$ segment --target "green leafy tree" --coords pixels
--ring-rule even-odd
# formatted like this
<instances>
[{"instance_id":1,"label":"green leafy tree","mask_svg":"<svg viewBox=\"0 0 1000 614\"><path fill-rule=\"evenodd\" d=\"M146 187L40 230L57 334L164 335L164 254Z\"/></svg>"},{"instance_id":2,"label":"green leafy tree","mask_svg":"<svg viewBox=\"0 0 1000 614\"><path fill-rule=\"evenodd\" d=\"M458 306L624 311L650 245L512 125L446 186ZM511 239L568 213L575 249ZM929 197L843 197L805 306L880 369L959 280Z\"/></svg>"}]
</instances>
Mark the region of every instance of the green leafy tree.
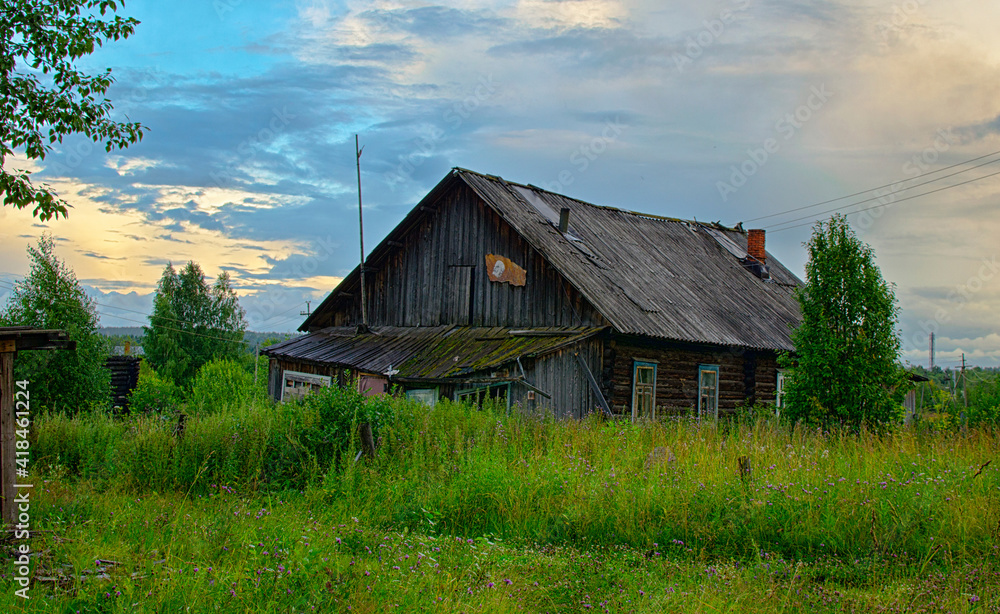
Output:
<instances>
[{"instance_id":1,"label":"green leafy tree","mask_svg":"<svg viewBox=\"0 0 1000 614\"><path fill-rule=\"evenodd\" d=\"M965 382L967 387L968 407L966 413L967 423L971 425L980 425L987 424L995 426L1000 425L1000 374L977 368L966 373L967 382Z\"/></svg>"},{"instance_id":2,"label":"green leafy tree","mask_svg":"<svg viewBox=\"0 0 1000 614\"><path fill-rule=\"evenodd\" d=\"M98 333L99 320L94 301L86 295L72 270L55 256L52 237L42 236L35 247L27 247L31 261L30 273L24 280L17 282L5 308L0 314L0 326L30 326L43 329L61 329L67 331L69 339L76 342L76 350L30 351L18 353L14 376L32 381L32 406L56 408L71 414L97 403L110 403L110 375L105 366L108 351L106 338Z\"/></svg>"},{"instance_id":3,"label":"green leafy tree","mask_svg":"<svg viewBox=\"0 0 1000 614\"><path fill-rule=\"evenodd\" d=\"M243 340L247 324L244 310L240 307L236 293L232 288L228 274L223 271L213 286L208 284L200 267L195 262L189 262L178 274L171 264L166 267L157 288L149 327L145 327L143 347L145 355L158 374L186 387L201 367L213 359L224 358L239 359L245 350Z\"/></svg>"},{"instance_id":4,"label":"green leafy tree","mask_svg":"<svg viewBox=\"0 0 1000 614\"><path fill-rule=\"evenodd\" d=\"M20 208L34 204L34 215L43 220L67 214L67 205L46 185L34 186L26 170L7 170L5 163L19 149L30 159L44 159L54 144L70 134L82 134L109 150L127 147L143 138L143 127L138 123L116 122L111 119L112 105L104 96L113 81L110 68L96 75L87 74L75 67L76 60L91 53L106 41L126 38L133 33L138 20L118 16L104 18L108 12L114 13L121 2L109 0L4 0L0 9L0 161L0 189L4 194L4 204Z\"/></svg>"},{"instance_id":5,"label":"green leafy tree","mask_svg":"<svg viewBox=\"0 0 1000 614\"><path fill-rule=\"evenodd\" d=\"M863 423L878 427L886 426L899 418L906 376L898 361L900 343L897 330L897 308L892 286L883 280L871 248L856 237L843 216L836 216L827 222L818 224L808 245L809 261L806 266L806 285L796 293L802 311L802 323L792 334L796 354L782 356L781 364L788 369L785 390L786 407L781 413L792 420L825 426L842 425L857 427Z\"/></svg>"}]
</instances>

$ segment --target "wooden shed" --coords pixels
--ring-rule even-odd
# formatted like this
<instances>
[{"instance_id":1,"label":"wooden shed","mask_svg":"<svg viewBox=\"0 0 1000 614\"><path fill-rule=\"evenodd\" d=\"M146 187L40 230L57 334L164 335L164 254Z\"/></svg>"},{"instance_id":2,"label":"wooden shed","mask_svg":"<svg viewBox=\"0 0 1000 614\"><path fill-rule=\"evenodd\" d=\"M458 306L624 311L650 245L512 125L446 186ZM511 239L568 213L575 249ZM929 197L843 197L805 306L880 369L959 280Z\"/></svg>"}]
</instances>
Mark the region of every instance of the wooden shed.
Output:
<instances>
[{"instance_id":1,"label":"wooden shed","mask_svg":"<svg viewBox=\"0 0 1000 614\"><path fill-rule=\"evenodd\" d=\"M136 356L116 354L108 357L105 362L105 367L110 373L111 405L115 412L129 413L129 398L131 393L137 386L140 372L141 358Z\"/></svg>"},{"instance_id":2,"label":"wooden shed","mask_svg":"<svg viewBox=\"0 0 1000 614\"><path fill-rule=\"evenodd\" d=\"M378 393L395 383L413 397L424 399L495 396L526 412L546 408L564 416L579 416L602 407L617 415L638 419L673 414L694 414L714 418L744 402L774 401L780 384L776 354L792 349L790 334L801 318L793 292L802 282L764 250L764 233L598 206L530 186L456 168L437 185L371 253L365 263L369 331L361 329L360 270L355 269L300 326L308 335L265 349L270 358L270 393L278 400L298 390L334 383L358 385Z\"/></svg>"}]
</instances>

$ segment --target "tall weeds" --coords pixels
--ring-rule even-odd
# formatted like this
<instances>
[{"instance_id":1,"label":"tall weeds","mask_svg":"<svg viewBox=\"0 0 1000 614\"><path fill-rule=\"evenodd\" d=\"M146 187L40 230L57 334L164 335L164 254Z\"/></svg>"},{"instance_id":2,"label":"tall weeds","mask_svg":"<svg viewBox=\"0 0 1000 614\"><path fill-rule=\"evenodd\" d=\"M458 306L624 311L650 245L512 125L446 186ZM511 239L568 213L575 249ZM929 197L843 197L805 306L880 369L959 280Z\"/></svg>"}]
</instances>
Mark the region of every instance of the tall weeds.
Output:
<instances>
[{"instance_id":1,"label":"tall weeds","mask_svg":"<svg viewBox=\"0 0 1000 614\"><path fill-rule=\"evenodd\" d=\"M116 488L204 493L226 486L246 491L296 488L341 515L363 517L373 526L470 537L492 536L538 543L625 544L651 551L695 557L754 559L772 552L794 558L906 556L971 558L998 555L1000 516L1000 463L988 465L1000 447L998 434L987 429L945 434L903 430L884 435L872 433L826 433L764 421L708 425L689 420L635 424L605 421L596 416L580 421L559 421L543 416L507 415L503 407L475 408L444 402L432 409L400 399L378 401L378 406L347 396L336 399L337 413L310 403L280 406L256 404L188 420L183 436L175 435L173 419L140 416L119 423L106 416L44 417L37 423L35 451L50 464ZM376 458L354 462L358 444L353 435L358 418L378 421ZM739 471L741 456L750 473Z\"/></svg>"}]
</instances>

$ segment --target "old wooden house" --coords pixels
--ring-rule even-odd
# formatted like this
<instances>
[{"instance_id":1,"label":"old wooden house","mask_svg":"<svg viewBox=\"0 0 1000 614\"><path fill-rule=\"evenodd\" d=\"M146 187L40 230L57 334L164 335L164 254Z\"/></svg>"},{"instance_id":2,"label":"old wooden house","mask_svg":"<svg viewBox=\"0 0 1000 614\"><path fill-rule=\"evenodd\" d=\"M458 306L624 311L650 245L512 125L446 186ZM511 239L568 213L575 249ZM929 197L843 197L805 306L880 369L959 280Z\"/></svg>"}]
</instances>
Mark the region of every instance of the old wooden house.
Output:
<instances>
[{"instance_id":1,"label":"old wooden house","mask_svg":"<svg viewBox=\"0 0 1000 614\"><path fill-rule=\"evenodd\" d=\"M420 400L500 398L519 411L550 410L561 416L580 416L595 410L637 419L681 413L713 418L746 402L774 401L781 385L776 355L792 348L790 333L801 317L792 291L802 283L764 250L764 231L737 229L598 206L533 187L462 169L453 169L371 253L364 264L368 329L362 326L359 267L349 274L299 328L309 334L266 349L270 359L270 392L278 401L330 383L359 386L369 394L396 389Z\"/></svg>"}]
</instances>

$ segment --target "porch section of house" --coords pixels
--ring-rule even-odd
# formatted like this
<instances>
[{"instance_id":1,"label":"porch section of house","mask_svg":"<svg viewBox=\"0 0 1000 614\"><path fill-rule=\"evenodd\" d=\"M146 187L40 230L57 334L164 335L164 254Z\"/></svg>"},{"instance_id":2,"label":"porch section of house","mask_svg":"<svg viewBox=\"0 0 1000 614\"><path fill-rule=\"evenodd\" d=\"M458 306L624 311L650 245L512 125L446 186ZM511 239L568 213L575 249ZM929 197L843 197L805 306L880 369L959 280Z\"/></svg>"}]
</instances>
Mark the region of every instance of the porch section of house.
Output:
<instances>
[{"instance_id":1,"label":"porch section of house","mask_svg":"<svg viewBox=\"0 0 1000 614\"><path fill-rule=\"evenodd\" d=\"M381 378L408 391L419 391L423 399L456 398L472 391L506 386L502 394L513 410L531 412L551 411L557 415L579 417L601 406L597 390L589 381L586 372L599 373L603 360L603 344L598 335L606 329L598 327L549 327L525 329L442 326L438 327L373 327L369 333L359 334L354 327L332 327L267 348L264 353L270 357L269 392L275 400L281 400L289 371L305 385L311 385L309 375L340 385L358 385L358 376L370 382Z\"/></svg>"}]
</instances>

